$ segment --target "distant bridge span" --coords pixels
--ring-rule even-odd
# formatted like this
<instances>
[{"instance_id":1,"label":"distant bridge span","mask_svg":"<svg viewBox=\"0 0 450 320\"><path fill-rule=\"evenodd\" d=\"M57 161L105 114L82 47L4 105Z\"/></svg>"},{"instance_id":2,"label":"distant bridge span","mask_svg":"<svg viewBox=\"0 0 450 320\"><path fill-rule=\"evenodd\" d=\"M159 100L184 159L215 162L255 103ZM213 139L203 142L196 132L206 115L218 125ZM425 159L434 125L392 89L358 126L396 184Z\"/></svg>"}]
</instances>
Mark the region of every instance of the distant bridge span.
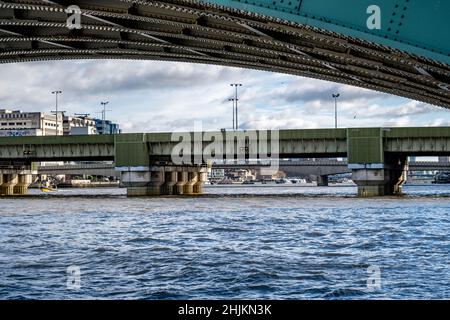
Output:
<instances>
[{"instance_id":1,"label":"distant bridge span","mask_svg":"<svg viewBox=\"0 0 450 320\"><path fill-rule=\"evenodd\" d=\"M33 162L48 161L114 161L116 171L121 171L121 181L127 185L127 195L134 196L170 194L201 194L206 175L206 166L212 161L227 159L252 159L267 160L268 156L273 159L302 158L348 158L348 168L352 173L352 179L358 186L358 196L378 196L400 194L402 185L406 180L408 168L408 156L450 156L450 127L435 127L415 128L359 128L337 129L283 130L268 132L264 130L200 132L186 132L138 133L107 135L0 137L0 162L5 168L0 170L0 194L10 195L26 193L34 168ZM17 164L21 164L20 168L8 168ZM328 174L321 170L320 176Z\"/></svg>"},{"instance_id":2,"label":"distant bridge span","mask_svg":"<svg viewBox=\"0 0 450 320\"><path fill-rule=\"evenodd\" d=\"M179 61L222 65L278 72L332 81L384 92L450 108L450 18L450 1L428 0L212 0L205 1L173 0L150 1L140 0L2 0L0 4L0 63L47 60L74 59L135 59ZM368 18L367 9L373 3L381 8L381 29L370 30L366 24ZM70 4L81 7L81 29L69 29L66 22L69 14L65 11Z\"/></svg>"},{"instance_id":3,"label":"distant bridge span","mask_svg":"<svg viewBox=\"0 0 450 320\"><path fill-rule=\"evenodd\" d=\"M346 161L324 160L308 160L292 161L280 160L279 165L279 169L290 176L309 175L331 175L351 172ZM75 175L87 175L110 176L120 177L120 172L115 170L115 164L101 163L90 163L88 164L42 165L37 170L39 174L58 175L62 174ZM430 162L421 161L417 162L411 162L408 167L409 171L450 171L450 163L440 162ZM269 166L265 164L226 163L224 164L212 164L212 169L259 169Z\"/></svg>"}]
</instances>

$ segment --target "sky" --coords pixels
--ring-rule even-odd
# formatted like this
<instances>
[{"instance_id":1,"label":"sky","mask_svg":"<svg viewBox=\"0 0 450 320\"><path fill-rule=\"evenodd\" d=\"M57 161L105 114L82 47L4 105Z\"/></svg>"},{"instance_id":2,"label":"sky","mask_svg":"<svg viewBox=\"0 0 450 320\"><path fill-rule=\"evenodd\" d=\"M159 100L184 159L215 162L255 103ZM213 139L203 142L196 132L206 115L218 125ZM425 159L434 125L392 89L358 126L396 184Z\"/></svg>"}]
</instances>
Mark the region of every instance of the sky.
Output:
<instances>
[{"instance_id":1,"label":"sky","mask_svg":"<svg viewBox=\"0 0 450 320\"><path fill-rule=\"evenodd\" d=\"M420 102L387 94L346 85L296 76L227 67L174 62L111 60L78 60L73 61L29 62L10 64L0 64L0 109L49 112L55 108L54 90L63 90L59 100L59 109L72 113L88 113L94 117L101 117L101 101L109 101L106 117L119 124L123 132L183 131L193 130L195 121L202 121L203 130L216 130L232 127L232 103L227 100L235 95L230 83L241 83L239 90L239 128L244 129L279 129L334 128L334 101L331 95L337 92L341 95L338 101L338 126L343 127L413 126L437 126L450 125L450 110Z\"/></svg>"}]
</instances>

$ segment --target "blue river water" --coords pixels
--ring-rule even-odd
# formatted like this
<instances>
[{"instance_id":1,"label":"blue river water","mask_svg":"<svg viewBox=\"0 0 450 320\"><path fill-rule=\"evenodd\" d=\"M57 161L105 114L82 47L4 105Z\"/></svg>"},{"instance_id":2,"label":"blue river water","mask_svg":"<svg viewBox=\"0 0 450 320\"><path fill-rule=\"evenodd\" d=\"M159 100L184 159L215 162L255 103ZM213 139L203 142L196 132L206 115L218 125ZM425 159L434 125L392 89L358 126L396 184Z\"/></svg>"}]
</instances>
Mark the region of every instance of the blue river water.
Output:
<instances>
[{"instance_id":1,"label":"blue river water","mask_svg":"<svg viewBox=\"0 0 450 320\"><path fill-rule=\"evenodd\" d=\"M33 189L27 198L0 198L0 299L338 299L450 299L450 185L406 186L406 196L365 199L356 198L356 187L262 186L211 186L206 188L204 196L195 197L126 198L124 189L68 189L44 195Z\"/></svg>"}]
</instances>

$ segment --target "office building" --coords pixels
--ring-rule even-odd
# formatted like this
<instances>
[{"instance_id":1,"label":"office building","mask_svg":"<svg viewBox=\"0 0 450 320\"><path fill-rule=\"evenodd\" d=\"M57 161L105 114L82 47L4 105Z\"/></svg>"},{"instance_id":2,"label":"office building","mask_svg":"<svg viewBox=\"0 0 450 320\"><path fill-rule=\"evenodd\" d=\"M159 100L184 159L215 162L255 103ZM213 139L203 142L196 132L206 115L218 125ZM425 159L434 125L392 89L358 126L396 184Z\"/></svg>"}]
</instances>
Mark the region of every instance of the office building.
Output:
<instances>
[{"instance_id":1,"label":"office building","mask_svg":"<svg viewBox=\"0 0 450 320\"><path fill-rule=\"evenodd\" d=\"M86 115L79 116L64 116L63 123L64 135L83 135L98 134L96 127L96 122L91 118Z\"/></svg>"},{"instance_id":2,"label":"office building","mask_svg":"<svg viewBox=\"0 0 450 320\"><path fill-rule=\"evenodd\" d=\"M97 132L100 134L117 134L121 132L121 131L118 124L111 121L110 120L94 119L96 127Z\"/></svg>"},{"instance_id":3,"label":"office building","mask_svg":"<svg viewBox=\"0 0 450 320\"><path fill-rule=\"evenodd\" d=\"M58 122L56 116L57 115L40 112L22 112L19 110L0 109L0 136L36 136L59 135L63 135L62 115L58 113Z\"/></svg>"}]
</instances>

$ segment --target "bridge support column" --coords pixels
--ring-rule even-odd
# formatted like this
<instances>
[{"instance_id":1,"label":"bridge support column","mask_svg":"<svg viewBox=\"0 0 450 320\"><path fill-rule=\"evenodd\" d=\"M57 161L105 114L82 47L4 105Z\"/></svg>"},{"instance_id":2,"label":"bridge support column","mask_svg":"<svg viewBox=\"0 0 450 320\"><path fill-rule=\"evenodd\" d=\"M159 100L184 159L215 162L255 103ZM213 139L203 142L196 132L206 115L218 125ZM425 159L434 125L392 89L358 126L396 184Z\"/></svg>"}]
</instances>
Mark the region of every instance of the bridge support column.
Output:
<instances>
[{"instance_id":1,"label":"bridge support column","mask_svg":"<svg viewBox=\"0 0 450 320\"><path fill-rule=\"evenodd\" d=\"M28 188L29 186L32 182L32 175L30 174L19 174L18 177L18 181L16 185L14 187L14 194L20 195L24 195L28 193Z\"/></svg>"},{"instance_id":2,"label":"bridge support column","mask_svg":"<svg viewBox=\"0 0 450 320\"><path fill-rule=\"evenodd\" d=\"M393 195L402 194L402 186L406 180L407 176L408 166L407 157L399 154L385 152L385 138L391 129L379 128L349 128L347 132L348 168L352 170L352 181L358 185L358 195L362 197Z\"/></svg>"},{"instance_id":3,"label":"bridge support column","mask_svg":"<svg viewBox=\"0 0 450 320\"><path fill-rule=\"evenodd\" d=\"M164 183L165 179L165 175L164 168L160 167L152 167L150 173L151 178L149 183L148 186L146 195L151 196L155 196L160 195L162 194L161 190L162 186Z\"/></svg>"},{"instance_id":4,"label":"bridge support column","mask_svg":"<svg viewBox=\"0 0 450 320\"><path fill-rule=\"evenodd\" d=\"M126 171L121 171L121 183L127 187L127 196L147 196L149 184L151 180L151 172L147 166L147 168L141 167L128 167Z\"/></svg>"},{"instance_id":5,"label":"bridge support column","mask_svg":"<svg viewBox=\"0 0 450 320\"><path fill-rule=\"evenodd\" d=\"M124 135L115 135L114 145L115 145L114 152L116 171L121 171L121 183L127 187L127 196L146 196L151 193L158 194L160 193L160 183L162 184L160 173L154 173L158 167L154 168L150 167L149 150L149 146L146 140L146 134L124 134ZM162 171L162 175L164 178L164 171Z\"/></svg>"},{"instance_id":6,"label":"bridge support column","mask_svg":"<svg viewBox=\"0 0 450 320\"><path fill-rule=\"evenodd\" d=\"M352 181L358 185L358 196L365 197L375 196L402 195L402 187L407 179L408 166L406 158L398 159L398 163L391 164L353 165L349 166L352 170Z\"/></svg>"},{"instance_id":7,"label":"bridge support column","mask_svg":"<svg viewBox=\"0 0 450 320\"><path fill-rule=\"evenodd\" d=\"M194 193L194 185L197 183L198 179L198 172L192 171L194 172L188 172L188 178L183 188L183 194L189 195Z\"/></svg>"},{"instance_id":8,"label":"bridge support column","mask_svg":"<svg viewBox=\"0 0 450 320\"><path fill-rule=\"evenodd\" d=\"M18 182L18 174L3 174L2 177L2 183L0 189L0 193L3 195L13 195L14 193L14 188Z\"/></svg>"},{"instance_id":9,"label":"bridge support column","mask_svg":"<svg viewBox=\"0 0 450 320\"><path fill-rule=\"evenodd\" d=\"M174 187L177 183L178 177L178 173L175 167L166 167L164 168L165 172L164 173L165 179L164 183L161 188L161 194L167 195L171 195L174 194Z\"/></svg>"},{"instance_id":10,"label":"bridge support column","mask_svg":"<svg viewBox=\"0 0 450 320\"><path fill-rule=\"evenodd\" d=\"M189 173L182 168L181 167L177 173L178 177L177 178L177 182L174 187L174 191L173 193L177 195L182 195L184 192L184 188L186 184L188 181L188 175Z\"/></svg>"},{"instance_id":11,"label":"bridge support column","mask_svg":"<svg viewBox=\"0 0 450 320\"><path fill-rule=\"evenodd\" d=\"M121 171L121 179L122 183L127 189L127 196L147 196L193 194L201 194L203 191L203 186L207 176L206 168L201 167L181 166L172 166L168 166L134 167L126 167L115 168Z\"/></svg>"},{"instance_id":12,"label":"bridge support column","mask_svg":"<svg viewBox=\"0 0 450 320\"><path fill-rule=\"evenodd\" d=\"M319 175L321 176L317 176L317 186L328 186L329 182L328 176L326 175Z\"/></svg>"},{"instance_id":13,"label":"bridge support column","mask_svg":"<svg viewBox=\"0 0 450 320\"><path fill-rule=\"evenodd\" d=\"M187 181L183 185L183 194L188 195L197 195L203 193L203 187L205 182L207 178L207 167L199 167L193 166L195 167L187 167L186 169L187 177Z\"/></svg>"},{"instance_id":14,"label":"bridge support column","mask_svg":"<svg viewBox=\"0 0 450 320\"><path fill-rule=\"evenodd\" d=\"M193 189L193 193L199 195L199 194L203 194L203 186L207 179L207 174L206 170L204 171L200 170L198 173L198 178L196 183L194 184Z\"/></svg>"}]
</instances>

